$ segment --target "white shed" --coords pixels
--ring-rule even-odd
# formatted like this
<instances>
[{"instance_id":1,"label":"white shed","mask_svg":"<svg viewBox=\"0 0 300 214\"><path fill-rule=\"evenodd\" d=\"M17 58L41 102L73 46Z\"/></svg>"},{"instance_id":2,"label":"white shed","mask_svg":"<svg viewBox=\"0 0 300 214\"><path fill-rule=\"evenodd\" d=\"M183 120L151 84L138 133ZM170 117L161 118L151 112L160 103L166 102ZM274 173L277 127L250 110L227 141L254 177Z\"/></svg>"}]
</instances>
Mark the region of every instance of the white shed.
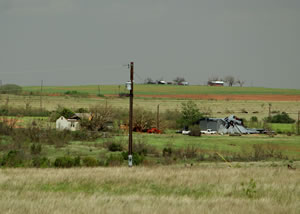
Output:
<instances>
[{"instance_id":1,"label":"white shed","mask_svg":"<svg viewBox=\"0 0 300 214\"><path fill-rule=\"evenodd\" d=\"M56 120L56 129L59 130L66 130L75 131L80 129L80 125L79 120L75 119L66 119L66 118L62 116Z\"/></svg>"}]
</instances>

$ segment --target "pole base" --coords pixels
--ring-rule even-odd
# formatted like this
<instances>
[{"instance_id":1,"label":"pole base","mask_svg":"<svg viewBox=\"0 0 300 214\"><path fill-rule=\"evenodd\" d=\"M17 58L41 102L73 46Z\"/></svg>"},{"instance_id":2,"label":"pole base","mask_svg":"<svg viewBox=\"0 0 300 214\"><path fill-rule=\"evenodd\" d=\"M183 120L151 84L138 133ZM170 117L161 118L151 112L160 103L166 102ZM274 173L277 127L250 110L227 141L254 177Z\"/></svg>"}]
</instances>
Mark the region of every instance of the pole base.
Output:
<instances>
[{"instance_id":1,"label":"pole base","mask_svg":"<svg viewBox=\"0 0 300 214\"><path fill-rule=\"evenodd\" d=\"M132 155L128 155L128 166L131 167L132 167L133 163L133 159Z\"/></svg>"}]
</instances>

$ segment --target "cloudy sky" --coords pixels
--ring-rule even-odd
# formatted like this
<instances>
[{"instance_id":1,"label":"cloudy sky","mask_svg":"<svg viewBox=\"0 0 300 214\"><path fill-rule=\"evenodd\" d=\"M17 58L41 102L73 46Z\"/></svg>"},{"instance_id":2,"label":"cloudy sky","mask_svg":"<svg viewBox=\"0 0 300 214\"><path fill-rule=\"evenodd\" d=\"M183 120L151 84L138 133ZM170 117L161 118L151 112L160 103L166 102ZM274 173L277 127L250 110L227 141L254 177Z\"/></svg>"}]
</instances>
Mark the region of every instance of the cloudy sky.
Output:
<instances>
[{"instance_id":1,"label":"cloudy sky","mask_svg":"<svg viewBox=\"0 0 300 214\"><path fill-rule=\"evenodd\" d=\"M232 75L242 80L246 80L246 85L282 88L300 88L300 0L294 0L150 0L10 0L0 0L0 78L3 83L16 83L22 85L39 85L42 79L46 85L103 84L122 84L129 79L129 72L124 65L131 61L135 61L136 82L142 82L146 78L171 80L178 76L182 76L192 84L204 84L209 77Z\"/></svg>"}]
</instances>

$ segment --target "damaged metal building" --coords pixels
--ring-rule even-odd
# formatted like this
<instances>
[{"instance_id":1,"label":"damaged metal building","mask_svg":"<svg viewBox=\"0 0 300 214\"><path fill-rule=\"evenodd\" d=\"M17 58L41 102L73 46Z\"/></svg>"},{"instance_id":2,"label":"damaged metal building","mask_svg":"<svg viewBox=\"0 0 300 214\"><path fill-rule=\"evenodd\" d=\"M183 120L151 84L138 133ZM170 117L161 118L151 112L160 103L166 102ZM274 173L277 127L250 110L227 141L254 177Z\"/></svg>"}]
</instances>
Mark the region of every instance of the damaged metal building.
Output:
<instances>
[{"instance_id":1,"label":"damaged metal building","mask_svg":"<svg viewBox=\"0 0 300 214\"><path fill-rule=\"evenodd\" d=\"M234 115L224 118L203 118L198 121L199 126L200 124L200 129L203 130L212 129L210 130L215 131L220 134L258 134L259 132L258 130L254 129L250 129L245 127L242 119L240 119Z\"/></svg>"}]
</instances>

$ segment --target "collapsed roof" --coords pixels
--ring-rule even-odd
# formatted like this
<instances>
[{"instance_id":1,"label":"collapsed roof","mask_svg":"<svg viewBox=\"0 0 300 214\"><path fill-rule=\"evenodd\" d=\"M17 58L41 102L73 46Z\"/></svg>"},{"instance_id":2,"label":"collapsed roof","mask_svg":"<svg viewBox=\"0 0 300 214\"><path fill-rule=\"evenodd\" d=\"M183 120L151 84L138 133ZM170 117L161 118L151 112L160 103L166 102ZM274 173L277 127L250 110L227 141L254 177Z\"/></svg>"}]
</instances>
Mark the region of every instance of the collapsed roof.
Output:
<instances>
[{"instance_id":1,"label":"collapsed roof","mask_svg":"<svg viewBox=\"0 0 300 214\"><path fill-rule=\"evenodd\" d=\"M217 133L224 134L258 134L259 132L258 130L254 129L246 128L243 123L243 120L233 115L230 116L225 118L203 118L198 121L198 123L200 126L201 130L205 130L210 129L217 132Z\"/></svg>"}]
</instances>

